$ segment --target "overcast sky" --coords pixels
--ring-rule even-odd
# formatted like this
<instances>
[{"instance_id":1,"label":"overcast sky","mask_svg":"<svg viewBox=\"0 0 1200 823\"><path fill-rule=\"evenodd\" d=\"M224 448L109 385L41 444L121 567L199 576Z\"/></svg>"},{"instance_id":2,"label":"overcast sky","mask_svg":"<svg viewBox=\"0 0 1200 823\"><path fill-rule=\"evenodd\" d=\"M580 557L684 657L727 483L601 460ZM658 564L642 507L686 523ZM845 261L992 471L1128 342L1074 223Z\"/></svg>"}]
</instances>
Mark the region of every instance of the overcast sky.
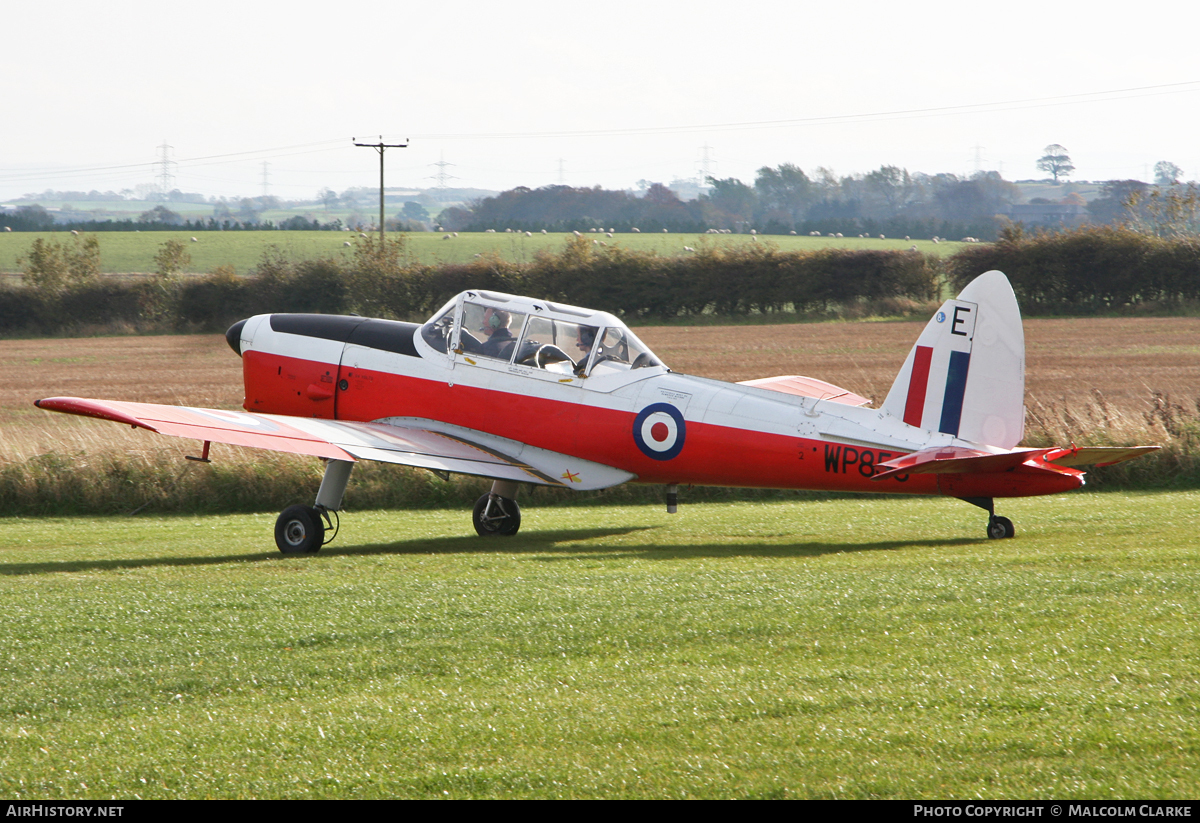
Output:
<instances>
[{"instance_id":1,"label":"overcast sky","mask_svg":"<svg viewBox=\"0 0 1200 823\"><path fill-rule=\"evenodd\" d=\"M0 200L46 189L119 190L156 181L161 143L169 144L175 188L229 197L263 194L264 162L269 193L285 198L313 198L320 189L379 185L375 150L352 146L352 137L412 144L387 153L387 186L432 187L442 158L449 185L495 189L556 184L633 187L639 179L666 182L707 172L751 182L758 167L792 162L808 172L822 165L842 175L893 165L930 173L999 170L1009 180L1043 177L1034 164L1049 143L1067 146L1079 179L1150 178L1155 161L1170 160L1200 180L1200 5L1152 0L1131 4L1016 2L650 2L365 3L68 1L51 4L3 3L3 115L0 119Z\"/></svg>"}]
</instances>

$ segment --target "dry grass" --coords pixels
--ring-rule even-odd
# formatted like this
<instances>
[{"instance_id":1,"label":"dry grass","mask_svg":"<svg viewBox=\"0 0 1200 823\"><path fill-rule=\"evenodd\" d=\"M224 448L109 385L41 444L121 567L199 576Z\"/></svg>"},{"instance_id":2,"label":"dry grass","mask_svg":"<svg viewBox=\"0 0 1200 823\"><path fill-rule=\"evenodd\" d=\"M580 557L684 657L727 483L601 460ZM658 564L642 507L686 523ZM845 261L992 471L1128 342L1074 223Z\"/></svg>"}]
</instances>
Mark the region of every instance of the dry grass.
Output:
<instances>
[{"instance_id":1,"label":"dry grass","mask_svg":"<svg viewBox=\"0 0 1200 823\"><path fill-rule=\"evenodd\" d=\"M162 501L174 495L183 454L198 454L198 444L114 425L39 411L32 402L41 397L68 395L238 409L242 401L241 363L219 335L0 341L0 353L15 378L0 386L0 470L23 468L27 494L72 475L132 478L150 488L147 498ZM1026 321L1028 437L1029 444L1160 444L1168 447L1163 461L1139 461L1143 472L1188 472L1200 447L1200 318L1093 318ZM677 371L733 381L795 372L825 379L881 402L922 325L915 322L840 323L707 327L639 327L638 334ZM241 482L261 484L265 474L301 476L307 484L315 471L311 460L214 445L214 457ZM424 482L405 478L410 493L426 494ZM87 481L80 479L75 494L87 497ZM29 469L38 467L39 482L30 487ZM177 490L182 493L193 480L191 471ZM471 495L472 489L459 489L452 496Z\"/></svg>"}]
</instances>

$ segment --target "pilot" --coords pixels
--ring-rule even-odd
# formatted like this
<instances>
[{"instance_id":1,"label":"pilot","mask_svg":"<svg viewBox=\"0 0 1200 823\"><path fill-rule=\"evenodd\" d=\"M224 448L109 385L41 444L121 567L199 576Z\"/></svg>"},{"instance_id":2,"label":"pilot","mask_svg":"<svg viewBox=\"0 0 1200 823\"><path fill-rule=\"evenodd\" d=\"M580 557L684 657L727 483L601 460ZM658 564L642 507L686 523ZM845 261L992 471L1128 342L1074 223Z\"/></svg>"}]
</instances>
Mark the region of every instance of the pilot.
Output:
<instances>
[{"instance_id":1,"label":"pilot","mask_svg":"<svg viewBox=\"0 0 1200 823\"><path fill-rule=\"evenodd\" d=\"M582 376L587 366L589 356L597 335L598 330L596 327L582 326L577 326L576 347L578 350L578 360L575 364L575 374Z\"/></svg>"},{"instance_id":2,"label":"pilot","mask_svg":"<svg viewBox=\"0 0 1200 823\"><path fill-rule=\"evenodd\" d=\"M583 326L578 326L576 346L585 360L591 349L596 337L597 329L593 327Z\"/></svg>"},{"instance_id":3,"label":"pilot","mask_svg":"<svg viewBox=\"0 0 1200 823\"><path fill-rule=\"evenodd\" d=\"M480 355L497 358L504 358L509 354L515 339L509 328L512 318L510 312L490 307L484 309L480 331L487 337L480 350Z\"/></svg>"}]
</instances>

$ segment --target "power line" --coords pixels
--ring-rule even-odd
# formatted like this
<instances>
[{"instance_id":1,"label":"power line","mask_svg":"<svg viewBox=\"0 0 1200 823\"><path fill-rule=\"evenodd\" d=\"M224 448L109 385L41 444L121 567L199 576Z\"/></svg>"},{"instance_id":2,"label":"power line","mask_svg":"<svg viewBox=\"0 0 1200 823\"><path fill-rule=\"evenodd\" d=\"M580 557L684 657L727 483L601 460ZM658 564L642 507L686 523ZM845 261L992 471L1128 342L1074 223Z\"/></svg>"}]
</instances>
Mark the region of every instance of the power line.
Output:
<instances>
[{"instance_id":1,"label":"power line","mask_svg":"<svg viewBox=\"0 0 1200 823\"><path fill-rule=\"evenodd\" d=\"M425 139L486 139L553 137L587 137L644 135L804 126L866 121L882 119L900 119L1028 108L1038 108L1052 105L1096 102L1095 98L1113 95L1131 97L1194 91L1200 90L1200 80L1186 82L1045 97L935 107L789 119L702 124L570 131L463 133L432 133L415 135ZM1107 99L1123 99L1123 97L1111 97Z\"/></svg>"}]
</instances>

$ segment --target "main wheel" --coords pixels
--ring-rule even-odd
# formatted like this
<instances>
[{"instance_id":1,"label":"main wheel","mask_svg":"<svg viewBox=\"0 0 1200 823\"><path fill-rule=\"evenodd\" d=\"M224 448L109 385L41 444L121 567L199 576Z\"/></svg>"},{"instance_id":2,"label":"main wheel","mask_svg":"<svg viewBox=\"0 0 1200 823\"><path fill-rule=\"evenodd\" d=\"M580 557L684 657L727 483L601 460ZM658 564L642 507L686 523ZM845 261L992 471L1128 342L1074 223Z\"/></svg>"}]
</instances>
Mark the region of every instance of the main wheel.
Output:
<instances>
[{"instance_id":1,"label":"main wheel","mask_svg":"<svg viewBox=\"0 0 1200 823\"><path fill-rule=\"evenodd\" d=\"M486 494L476 502L473 512L473 522L477 533L481 536L504 535L515 535L519 529L521 521L520 509L516 501L493 494Z\"/></svg>"},{"instance_id":2,"label":"main wheel","mask_svg":"<svg viewBox=\"0 0 1200 823\"><path fill-rule=\"evenodd\" d=\"M324 542L324 524L317 509L300 505L294 505L284 510L277 519L275 527L275 540L280 551L285 554L316 553Z\"/></svg>"},{"instance_id":3,"label":"main wheel","mask_svg":"<svg viewBox=\"0 0 1200 823\"><path fill-rule=\"evenodd\" d=\"M987 530L988 537L992 539L1012 538L1015 534L1015 529L1011 520L1005 517L998 516L990 518Z\"/></svg>"}]
</instances>

